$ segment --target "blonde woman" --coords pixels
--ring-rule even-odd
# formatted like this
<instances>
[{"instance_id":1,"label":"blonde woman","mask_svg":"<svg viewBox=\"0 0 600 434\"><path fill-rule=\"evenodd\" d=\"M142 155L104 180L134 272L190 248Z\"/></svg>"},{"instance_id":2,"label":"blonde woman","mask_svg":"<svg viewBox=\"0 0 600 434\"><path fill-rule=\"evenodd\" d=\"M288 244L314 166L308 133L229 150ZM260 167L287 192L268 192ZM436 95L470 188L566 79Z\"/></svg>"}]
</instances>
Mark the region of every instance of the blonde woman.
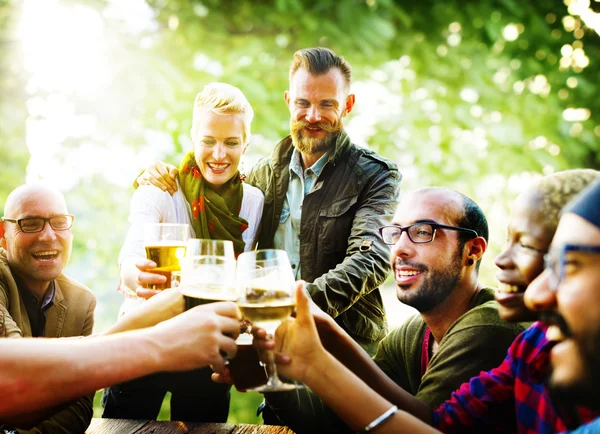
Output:
<instances>
[{"instance_id":1,"label":"blonde woman","mask_svg":"<svg viewBox=\"0 0 600 434\"><path fill-rule=\"evenodd\" d=\"M121 315L158 292L144 287L165 282L166 277L153 272L156 264L146 259L143 243L143 228L145 223L187 223L193 228L193 237L232 240L236 254L253 248L262 213L264 197L261 191L245 183L238 169L241 157L248 148L253 110L243 93L236 87L223 83L211 83L204 87L195 99L191 135L193 148L182 160L176 180L179 188L173 195L154 186L140 186L133 195L129 219L131 225L119 257L121 281L118 289L128 297L121 309ZM209 368L174 374L158 374L116 386L105 392L103 399L105 406L103 417L156 419L166 392L171 391L171 419L176 420L211 422L223 422L227 419L229 404L229 388L223 385L211 383Z\"/></svg>"}]
</instances>

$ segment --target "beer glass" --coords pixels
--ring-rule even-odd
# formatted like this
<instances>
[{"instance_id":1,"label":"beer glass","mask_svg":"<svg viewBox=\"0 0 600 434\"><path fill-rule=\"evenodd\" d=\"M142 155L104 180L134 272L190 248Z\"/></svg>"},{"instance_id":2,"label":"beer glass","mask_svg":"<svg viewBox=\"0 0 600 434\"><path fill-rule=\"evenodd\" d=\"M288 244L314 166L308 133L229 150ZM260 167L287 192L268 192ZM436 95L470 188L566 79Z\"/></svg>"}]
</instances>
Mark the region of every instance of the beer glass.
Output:
<instances>
[{"instance_id":1,"label":"beer glass","mask_svg":"<svg viewBox=\"0 0 600 434\"><path fill-rule=\"evenodd\" d=\"M189 239L186 246L186 255L182 262L180 290L184 297L186 309L199 305L217 301L235 301L237 297L235 289L235 269L236 265L233 244L230 240Z\"/></svg>"},{"instance_id":2,"label":"beer glass","mask_svg":"<svg viewBox=\"0 0 600 434\"><path fill-rule=\"evenodd\" d=\"M151 272L163 275L167 278L165 283L148 285L149 289L161 290L171 287L171 272L181 270L180 261L184 256L186 249L186 243L190 234L190 226L186 224L156 223L153 223L144 225L144 244L146 252L146 257L157 264L156 268Z\"/></svg>"},{"instance_id":3,"label":"beer glass","mask_svg":"<svg viewBox=\"0 0 600 434\"><path fill-rule=\"evenodd\" d=\"M295 305L294 290L295 284L293 272L286 252L282 250L260 250L242 253L238 258L237 276L238 298L238 305L243 317L254 325L264 328L267 332L268 339L272 339L275 331L282 321L294 312ZM274 351L267 351L267 360L266 365L269 376L267 384L249 390L263 393L268 392L292 390L299 386L282 382L277 375Z\"/></svg>"}]
</instances>

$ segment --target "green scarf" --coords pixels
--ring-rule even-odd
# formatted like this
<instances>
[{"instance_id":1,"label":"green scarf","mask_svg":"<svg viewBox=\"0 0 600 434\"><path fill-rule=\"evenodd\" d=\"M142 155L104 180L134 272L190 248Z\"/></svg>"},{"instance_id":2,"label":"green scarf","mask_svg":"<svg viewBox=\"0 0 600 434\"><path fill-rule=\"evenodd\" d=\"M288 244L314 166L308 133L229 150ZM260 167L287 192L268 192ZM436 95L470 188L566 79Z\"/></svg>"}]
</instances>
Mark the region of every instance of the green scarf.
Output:
<instances>
[{"instance_id":1,"label":"green scarf","mask_svg":"<svg viewBox=\"0 0 600 434\"><path fill-rule=\"evenodd\" d=\"M191 204L192 212L192 225L197 238L230 240L233 242L236 256L244 251L245 243L242 238L242 234L248 227L248 222L239 216L243 195L243 186L238 172L222 186L222 193L216 193L204 179L196 162L194 152L190 151L184 158L179 169L179 182L183 193L187 201Z\"/></svg>"}]
</instances>

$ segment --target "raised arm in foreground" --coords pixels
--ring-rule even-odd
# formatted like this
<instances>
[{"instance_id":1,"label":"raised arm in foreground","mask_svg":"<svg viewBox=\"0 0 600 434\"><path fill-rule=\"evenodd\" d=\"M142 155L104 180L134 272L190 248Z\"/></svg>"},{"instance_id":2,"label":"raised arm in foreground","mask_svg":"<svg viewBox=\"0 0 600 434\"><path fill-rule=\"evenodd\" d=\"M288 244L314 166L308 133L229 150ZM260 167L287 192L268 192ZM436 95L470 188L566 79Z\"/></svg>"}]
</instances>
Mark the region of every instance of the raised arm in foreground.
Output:
<instances>
[{"instance_id":1,"label":"raised arm in foreground","mask_svg":"<svg viewBox=\"0 0 600 434\"><path fill-rule=\"evenodd\" d=\"M208 365L222 367L224 363L221 351L233 357L236 351L235 339L239 331L238 311L234 303L215 303L193 309L151 328L112 335L77 339L0 339L0 388L4 396L0 403L0 423L13 424L23 423L23 416L34 409L42 409L61 404L110 385L160 371L188 370ZM39 378L38 372L44 372L43 378Z\"/></svg>"},{"instance_id":2,"label":"raised arm in foreground","mask_svg":"<svg viewBox=\"0 0 600 434\"><path fill-rule=\"evenodd\" d=\"M277 332L278 349L289 358L289 363L280 366L282 375L301 381L308 386L354 430L361 430L390 409L392 404L372 389L332 355L326 351L319 339L314 321L310 310L308 298L299 285L297 292L297 315L295 319L289 319L283 328ZM438 431L404 411L397 411L377 428L378 433L394 433L402 431L416 433L433 433Z\"/></svg>"}]
</instances>

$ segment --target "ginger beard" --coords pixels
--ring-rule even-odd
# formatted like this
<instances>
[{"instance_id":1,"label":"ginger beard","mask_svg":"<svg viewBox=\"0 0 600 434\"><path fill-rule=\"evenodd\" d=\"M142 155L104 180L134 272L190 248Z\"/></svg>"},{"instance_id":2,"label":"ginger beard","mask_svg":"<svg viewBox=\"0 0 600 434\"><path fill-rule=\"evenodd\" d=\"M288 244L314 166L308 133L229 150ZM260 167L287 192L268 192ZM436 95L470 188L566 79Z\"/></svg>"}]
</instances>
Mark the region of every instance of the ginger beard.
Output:
<instances>
[{"instance_id":1,"label":"ginger beard","mask_svg":"<svg viewBox=\"0 0 600 434\"><path fill-rule=\"evenodd\" d=\"M338 135L343 129L342 115L334 124L323 122L318 122L312 123L305 121L299 121L291 120L290 125L292 141L299 152L309 155L327 151L333 147ZM326 133L324 137L312 137L304 131L307 127L318 128Z\"/></svg>"}]
</instances>

